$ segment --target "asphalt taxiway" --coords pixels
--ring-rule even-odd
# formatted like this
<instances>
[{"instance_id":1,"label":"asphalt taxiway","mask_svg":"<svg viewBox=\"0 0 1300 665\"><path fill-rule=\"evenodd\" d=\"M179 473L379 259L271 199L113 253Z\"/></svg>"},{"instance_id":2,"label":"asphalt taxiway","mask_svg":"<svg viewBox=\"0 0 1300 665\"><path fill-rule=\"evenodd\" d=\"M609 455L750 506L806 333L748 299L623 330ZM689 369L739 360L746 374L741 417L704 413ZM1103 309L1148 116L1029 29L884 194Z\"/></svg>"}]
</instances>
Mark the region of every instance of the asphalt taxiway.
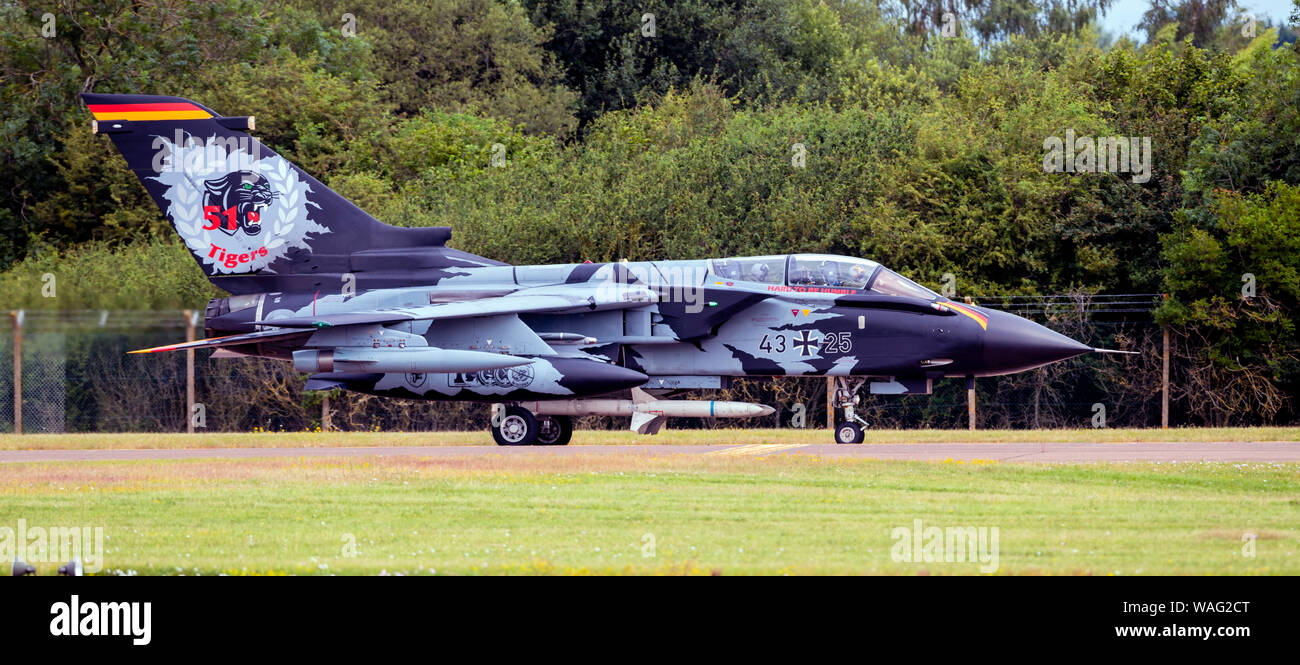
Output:
<instances>
[{"instance_id":1,"label":"asphalt taxiway","mask_svg":"<svg viewBox=\"0 0 1300 665\"><path fill-rule=\"evenodd\" d=\"M785 454L810 456L824 459L857 458L922 461L974 461L983 460L1016 463L1168 462L1300 462L1300 442L1222 442L1066 443L948 443L825 445L779 444L719 445L573 445L556 447L534 446L503 447L493 446L258 447L248 448L44 450L20 450L0 451L0 463L208 459L234 459L302 457L398 457L457 458L492 455L607 456L612 455L749 457Z\"/></svg>"}]
</instances>

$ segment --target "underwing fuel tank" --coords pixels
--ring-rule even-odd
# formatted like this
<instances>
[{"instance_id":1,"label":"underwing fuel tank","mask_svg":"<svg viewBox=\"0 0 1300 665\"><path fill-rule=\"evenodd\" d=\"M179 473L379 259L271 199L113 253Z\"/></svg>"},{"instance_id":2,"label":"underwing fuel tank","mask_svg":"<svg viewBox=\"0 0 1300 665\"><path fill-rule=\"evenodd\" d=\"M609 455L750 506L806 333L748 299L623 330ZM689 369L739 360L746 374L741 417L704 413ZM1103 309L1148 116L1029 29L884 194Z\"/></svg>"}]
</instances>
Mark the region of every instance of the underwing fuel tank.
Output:
<instances>
[{"instance_id":1,"label":"underwing fuel tank","mask_svg":"<svg viewBox=\"0 0 1300 665\"><path fill-rule=\"evenodd\" d=\"M513 356L480 352L460 352L489 356L493 363L515 363L509 366L437 372L374 369L370 364L359 370L360 364L351 363L346 370L340 368L336 349L333 372L322 370L313 373L307 384L307 390L328 390L340 388L363 393L395 397L440 400L449 399L495 403L522 400L565 399L615 393L639 386L649 378L643 373L616 365L588 359L553 356ZM308 357L303 362L320 362L320 356ZM379 349L383 354L399 349Z\"/></svg>"},{"instance_id":2,"label":"underwing fuel tank","mask_svg":"<svg viewBox=\"0 0 1300 665\"><path fill-rule=\"evenodd\" d=\"M528 402L520 404L537 415L559 415L578 416L587 415L630 416L641 414L670 417L719 418L745 418L769 415L775 411L772 407L759 404L729 401L683 400L663 400L652 398L643 402L630 399L596 399Z\"/></svg>"},{"instance_id":3,"label":"underwing fuel tank","mask_svg":"<svg viewBox=\"0 0 1300 665\"><path fill-rule=\"evenodd\" d=\"M657 399L639 388L632 388L632 399L590 399L525 402L520 405L538 415L558 415L573 416L590 415L631 416L631 430L641 434L653 434L658 432L669 417L728 418L758 417L772 414L776 410L766 405L740 402L693 400L665 400Z\"/></svg>"},{"instance_id":4,"label":"underwing fuel tank","mask_svg":"<svg viewBox=\"0 0 1300 665\"><path fill-rule=\"evenodd\" d=\"M333 349L319 350L313 349L294 351L293 364L296 371L308 373L354 372L405 373L430 373L473 372L513 367L532 363L532 359L505 354L466 350L423 347L413 348L388 348L376 349L360 347L341 347Z\"/></svg>"}]
</instances>

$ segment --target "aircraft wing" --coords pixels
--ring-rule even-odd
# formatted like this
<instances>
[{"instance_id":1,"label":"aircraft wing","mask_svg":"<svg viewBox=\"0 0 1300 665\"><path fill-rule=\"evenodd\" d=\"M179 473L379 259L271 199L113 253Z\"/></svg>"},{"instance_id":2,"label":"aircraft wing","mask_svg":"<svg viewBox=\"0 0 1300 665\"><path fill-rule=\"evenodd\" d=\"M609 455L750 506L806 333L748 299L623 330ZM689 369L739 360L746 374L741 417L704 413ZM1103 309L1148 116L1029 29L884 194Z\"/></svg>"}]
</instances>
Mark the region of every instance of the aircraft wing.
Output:
<instances>
[{"instance_id":1,"label":"aircraft wing","mask_svg":"<svg viewBox=\"0 0 1300 665\"><path fill-rule=\"evenodd\" d=\"M406 321L498 316L506 314L583 312L608 309L621 309L645 306L658 301L655 292L643 286L635 285L601 285L597 286L576 285L530 288L506 295L479 299L406 308L379 309L366 311L332 313L261 320L253 323L284 328L312 329L359 324L386 324Z\"/></svg>"},{"instance_id":2,"label":"aircraft wing","mask_svg":"<svg viewBox=\"0 0 1300 665\"><path fill-rule=\"evenodd\" d=\"M168 351L204 348L216 348L236 346L266 341L273 339L282 340L299 336L306 337L311 332L306 330L287 329L283 330L264 331L211 338L145 349L129 351L128 353L152 353Z\"/></svg>"}]
</instances>

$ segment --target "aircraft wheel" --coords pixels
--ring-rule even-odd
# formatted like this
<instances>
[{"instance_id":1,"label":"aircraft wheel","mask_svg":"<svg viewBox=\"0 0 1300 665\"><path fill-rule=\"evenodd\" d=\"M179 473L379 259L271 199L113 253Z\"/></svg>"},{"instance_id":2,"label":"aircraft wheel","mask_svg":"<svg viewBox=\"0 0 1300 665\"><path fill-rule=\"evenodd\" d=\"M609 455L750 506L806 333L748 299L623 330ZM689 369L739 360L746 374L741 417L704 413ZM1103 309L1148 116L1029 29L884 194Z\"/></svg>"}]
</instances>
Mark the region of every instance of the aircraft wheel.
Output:
<instances>
[{"instance_id":1,"label":"aircraft wheel","mask_svg":"<svg viewBox=\"0 0 1300 665\"><path fill-rule=\"evenodd\" d=\"M506 446L511 445L531 445L536 441L539 429L538 420L530 411L518 406L507 406L502 417L497 425L491 429L494 439L498 445Z\"/></svg>"},{"instance_id":2,"label":"aircraft wheel","mask_svg":"<svg viewBox=\"0 0 1300 665\"><path fill-rule=\"evenodd\" d=\"M538 434L534 445L551 445L560 446L569 444L573 431L572 419L567 416L558 415L556 416L542 416L538 418Z\"/></svg>"},{"instance_id":3,"label":"aircraft wheel","mask_svg":"<svg viewBox=\"0 0 1300 665\"><path fill-rule=\"evenodd\" d=\"M837 444L859 444L864 441L865 435L862 427L858 424L853 422L844 421L836 424L835 429L835 439Z\"/></svg>"}]
</instances>

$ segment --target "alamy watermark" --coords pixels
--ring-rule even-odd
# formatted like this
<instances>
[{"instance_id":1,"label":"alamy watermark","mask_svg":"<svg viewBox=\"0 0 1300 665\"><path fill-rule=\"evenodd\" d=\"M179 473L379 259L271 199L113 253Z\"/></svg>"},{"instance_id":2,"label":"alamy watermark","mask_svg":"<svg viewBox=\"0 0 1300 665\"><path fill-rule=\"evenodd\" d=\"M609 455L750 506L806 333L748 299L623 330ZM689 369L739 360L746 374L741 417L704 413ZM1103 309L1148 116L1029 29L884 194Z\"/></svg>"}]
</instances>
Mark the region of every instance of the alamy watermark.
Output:
<instances>
[{"instance_id":1,"label":"alamy watermark","mask_svg":"<svg viewBox=\"0 0 1300 665\"><path fill-rule=\"evenodd\" d=\"M999 527L951 526L947 527L925 526L921 519L915 519L911 527L903 526L895 527L889 536L896 541L891 550L891 560L902 563L978 563L980 573L993 573L999 569Z\"/></svg>"},{"instance_id":2,"label":"alamy watermark","mask_svg":"<svg viewBox=\"0 0 1300 665\"><path fill-rule=\"evenodd\" d=\"M178 128L174 132L174 141L156 135L151 146L154 151L151 167L154 173L170 173L203 174L230 170L260 172L260 141L255 137L244 135L219 137L214 135L205 141L197 138Z\"/></svg>"},{"instance_id":3,"label":"alamy watermark","mask_svg":"<svg viewBox=\"0 0 1300 665\"><path fill-rule=\"evenodd\" d=\"M52 617L49 628L51 636L83 636L87 637L110 636L122 636L131 638L132 644L139 646L148 645L151 641L151 624L152 602L125 602L83 601L75 594L70 596L69 602L54 602L49 610Z\"/></svg>"},{"instance_id":4,"label":"alamy watermark","mask_svg":"<svg viewBox=\"0 0 1300 665\"><path fill-rule=\"evenodd\" d=\"M0 561L21 560L30 564L41 563L64 563L74 559L81 561L83 572L94 574L103 570L104 538L103 527L75 526L29 526L26 519L19 518L16 527L0 526Z\"/></svg>"},{"instance_id":5,"label":"alamy watermark","mask_svg":"<svg viewBox=\"0 0 1300 665\"><path fill-rule=\"evenodd\" d=\"M1151 137L1105 137L1075 136L1074 129L1066 129L1065 137L1049 136L1044 140L1043 147L1046 153L1043 159L1043 170L1050 173L1096 173L1100 172L1119 173L1132 173L1131 182L1141 184L1150 180L1152 155Z\"/></svg>"},{"instance_id":6,"label":"alamy watermark","mask_svg":"<svg viewBox=\"0 0 1300 665\"><path fill-rule=\"evenodd\" d=\"M686 305L685 312L692 314L700 313L707 304L704 299L704 283L709 274L704 266L677 266L667 265L651 267L646 264L633 264L622 261L602 269L608 271L598 285L593 303L635 302L645 296L659 303L681 303Z\"/></svg>"},{"instance_id":7,"label":"alamy watermark","mask_svg":"<svg viewBox=\"0 0 1300 665\"><path fill-rule=\"evenodd\" d=\"M795 403L791 408L792 414L790 422L790 427L795 428L802 429L807 427L807 413L805 405L801 403Z\"/></svg>"}]
</instances>

